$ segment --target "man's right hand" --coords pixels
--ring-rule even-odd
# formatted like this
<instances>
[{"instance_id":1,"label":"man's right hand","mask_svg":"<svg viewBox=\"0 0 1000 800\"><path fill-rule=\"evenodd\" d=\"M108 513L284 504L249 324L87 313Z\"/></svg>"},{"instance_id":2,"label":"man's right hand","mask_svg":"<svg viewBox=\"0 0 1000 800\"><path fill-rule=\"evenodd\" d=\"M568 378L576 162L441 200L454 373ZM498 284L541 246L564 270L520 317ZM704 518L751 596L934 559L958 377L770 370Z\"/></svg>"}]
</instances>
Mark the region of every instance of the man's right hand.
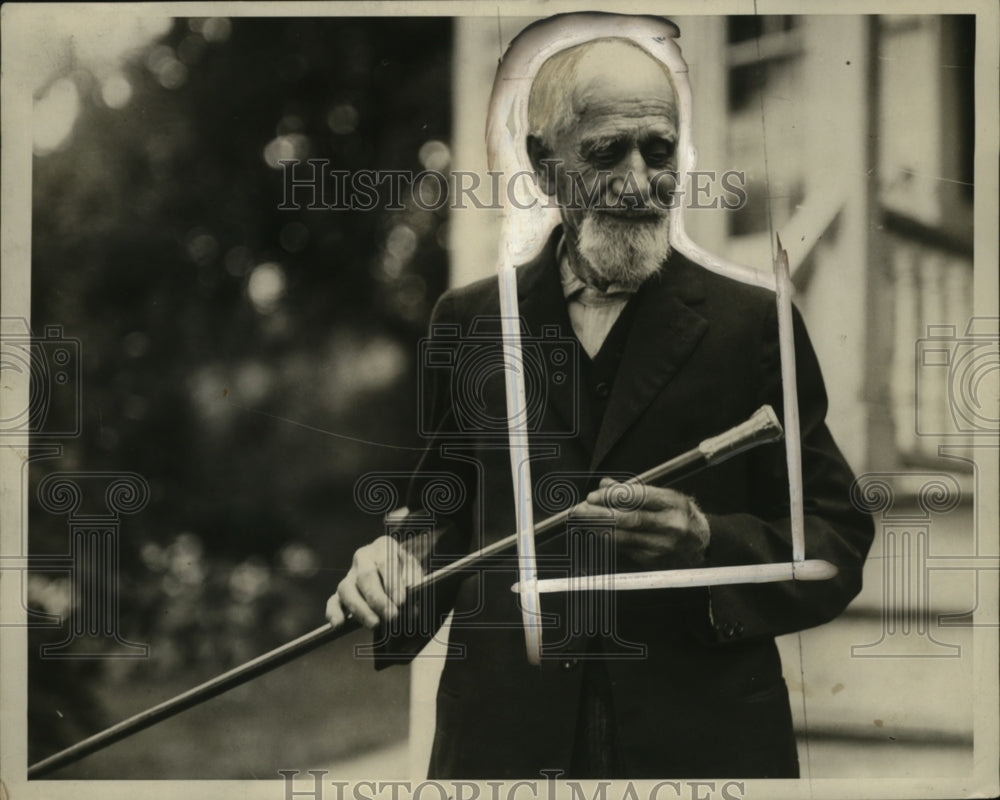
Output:
<instances>
[{"instance_id":1,"label":"man's right hand","mask_svg":"<svg viewBox=\"0 0 1000 800\"><path fill-rule=\"evenodd\" d=\"M423 575L423 569L418 559L391 537L383 536L355 551L351 568L327 603L326 616L334 627L338 627L350 616L369 628L375 628L380 622L393 619L398 613L400 605L405 601L407 587L419 581Z\"/></svg>"}]
</instances>

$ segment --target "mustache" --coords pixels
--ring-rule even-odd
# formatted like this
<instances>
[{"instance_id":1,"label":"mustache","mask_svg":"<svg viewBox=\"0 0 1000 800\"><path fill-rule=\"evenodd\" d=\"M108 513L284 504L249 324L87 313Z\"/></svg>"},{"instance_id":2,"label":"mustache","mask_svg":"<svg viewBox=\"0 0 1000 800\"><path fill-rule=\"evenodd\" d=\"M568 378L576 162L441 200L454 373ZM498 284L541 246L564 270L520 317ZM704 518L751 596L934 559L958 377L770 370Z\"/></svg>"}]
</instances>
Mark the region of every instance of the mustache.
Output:
<instances>
[{"instance_id":1,"label":"mustache","mask_svg":"<svg viewBox=\"0 0 1000 800\"><path fill-rule=\"evenodd\" d=\"M620 205L610 206L591 207L589 214L597 220L610 220L639 223L646 222L661 222L667 219L670 211L650 205L637 207Z\"/></svg>"}]
</instances>

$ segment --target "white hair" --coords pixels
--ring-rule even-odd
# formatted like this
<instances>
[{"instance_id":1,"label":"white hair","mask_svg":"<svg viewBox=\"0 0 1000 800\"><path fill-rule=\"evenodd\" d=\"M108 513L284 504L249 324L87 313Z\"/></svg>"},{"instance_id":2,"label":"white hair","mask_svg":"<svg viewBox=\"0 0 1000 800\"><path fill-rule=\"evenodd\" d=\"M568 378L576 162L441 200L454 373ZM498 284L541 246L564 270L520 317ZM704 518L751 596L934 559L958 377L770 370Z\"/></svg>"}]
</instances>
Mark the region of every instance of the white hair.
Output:
<instances>
[{"instance_id":1,"label":"white hair","mask_svg":"<svg viewBox=\"0 0 1000 800\"><path fill-rule=\"evenodd\" d=\"M576 245L588 281L602 288L613 283L634 291L657 271L670 254L670 218L665 214L650 220L621 220L605 215L588 213L581 224Z\"/></svg>"},{"instance_id":2,"label":"white hair","mask_svg":"<svg viewBox=\"0 0 1000 800\"><path fill-rule=\"evenodd\" d=\"M563 87L543 79L536 91L549 93L550 101L536 102L535 112L529 125L528 100L542 66L565 51L594 42L620 39L630 42L664 66L675 92L679 125L677 147L678 187L686 186L689 173L696 167L697 155L691 139L692 98L687 66L677 42L680 32L676 25L663 17L595 12L575 12L553 16L530 24L514 38L498 66L490 98L486 129L488 169L510 177L534 171L525 146L527 135L547 132L557 113L566 121L573 122L572 100ZM511 203L506 204L501 240L499 269L521 263L537 255L560 220L558 209L535 187L536 205L522 209ZM685 232L682 202L670 209L670 243L673 249L709 269L747 283L774 289L774 280L770 273L729 261L698 246Z\"/></svg>"},{"instance_id":3,"label":"white hair","mask_svg":"<svg viewBox=\"0 0 1000 800\"><path fill-rule=\"evenodd\" d=\"M556 53L541 65L532 83L528 98L527 117L530 135L537 137L546 147L552 148L556 138L567 131L578 120L579 111L574 105L575 96L572 88L576 82L578 65L583 56L596 47L611 44L624 45L646 56L664 72L676 97L676 88L669 69L658 59L632 40L619 37L605 37L579 44Z\"/></svg>"}]
</instances>

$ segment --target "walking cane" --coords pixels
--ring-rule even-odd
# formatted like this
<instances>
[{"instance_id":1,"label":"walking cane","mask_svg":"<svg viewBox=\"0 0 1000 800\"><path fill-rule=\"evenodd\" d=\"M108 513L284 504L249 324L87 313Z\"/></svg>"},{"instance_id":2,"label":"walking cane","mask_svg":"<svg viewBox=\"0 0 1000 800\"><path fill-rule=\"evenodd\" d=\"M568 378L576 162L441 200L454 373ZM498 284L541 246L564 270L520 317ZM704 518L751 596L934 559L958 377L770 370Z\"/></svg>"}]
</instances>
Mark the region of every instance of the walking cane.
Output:
<instances>
[{"instance_id":1,"label":"walking cane","mask_svg":"<svg viewBox=\"0 0 1000 800\"><path fill-rule=\"evenodd\" d=\"M348 619L337 627L327 624L203 683L185 692L122 721L30 766L27 772L28 779L41 778L58 769L264 674L325 644L345 636L362 627L355 619ZM626 481L625 485L674 483L749 449L782 438L782 428L772 408L764 405L742 423L717 436L706 439L696 447ZM422 592L444 581L475 570L491 557L515 551L517 543L516 532L429 574L408 589L410 595ZM575 509L571 507L535 524L535 535L550 538L561 530Z\"/></svg>"}]
</instances>

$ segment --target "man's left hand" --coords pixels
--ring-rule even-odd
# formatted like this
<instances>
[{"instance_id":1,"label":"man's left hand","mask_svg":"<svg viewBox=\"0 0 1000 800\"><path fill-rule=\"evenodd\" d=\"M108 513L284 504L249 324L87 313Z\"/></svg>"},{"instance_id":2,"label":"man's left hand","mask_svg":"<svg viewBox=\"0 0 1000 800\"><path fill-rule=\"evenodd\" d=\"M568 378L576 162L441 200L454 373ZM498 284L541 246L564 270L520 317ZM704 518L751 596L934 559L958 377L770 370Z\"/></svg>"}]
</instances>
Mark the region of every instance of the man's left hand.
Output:
<instances>
[{"instance_id":1,"label":"man's left hand","mask_svg":"<svg viewBox=\"0 0 1000 800\"><path fill-rule=\"evenodd\" d=\"M585 500L574 509L574 515L598 517L612 515L615 525L615 542L624 567L643 570L692 566L702 562L710 537L708 521L692 498L672 489L645 485L622 485L609 478L603 478L598 489L591 492Z\"/></svg>"}]
</instances>

